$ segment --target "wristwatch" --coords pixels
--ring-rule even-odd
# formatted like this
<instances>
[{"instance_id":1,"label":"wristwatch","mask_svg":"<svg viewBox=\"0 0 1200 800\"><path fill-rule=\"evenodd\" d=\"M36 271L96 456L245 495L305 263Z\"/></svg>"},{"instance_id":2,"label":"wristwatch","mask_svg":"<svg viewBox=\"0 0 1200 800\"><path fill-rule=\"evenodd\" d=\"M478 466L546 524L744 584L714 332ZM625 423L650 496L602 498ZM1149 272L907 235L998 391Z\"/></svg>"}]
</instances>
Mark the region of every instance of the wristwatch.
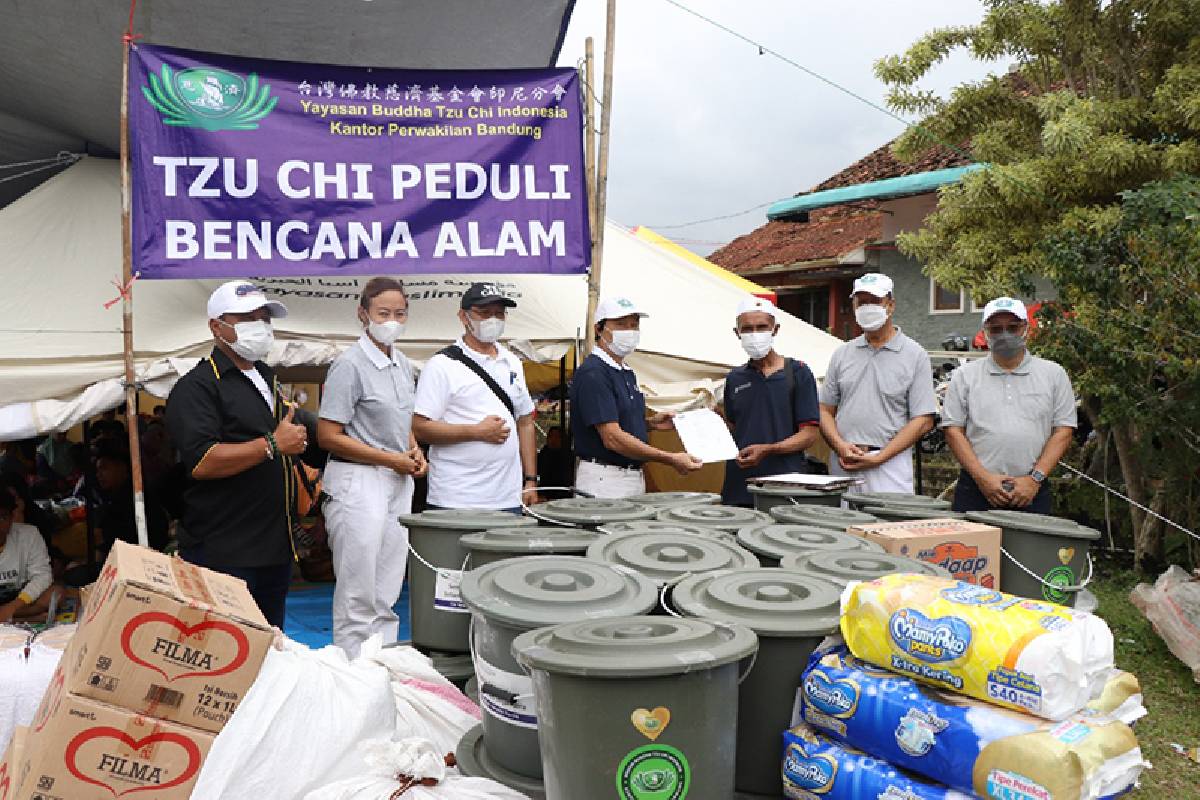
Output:
<instances>
[{"instance_id":1,"label":"wristwatch","mask_svg":"<svg viewBox=\"0 0 1200 800\"><path fill-rule=\"evenodd\" d=\"M535 483L540 481L540 475L524 475L524 481L527 482L535 482Z\"/></svg>"},{"instance_id":2,"label":"wristwatch","mask_svg":"<svg viewBox=\"0 0 1200 800\"><path fill-rule=\"evenodd\" d=\"M1035 482L1039 484L1043 483L1046 479L1047 475L1035 467L1029 474L1029 475Z\"/></svg>"}]
</instances>

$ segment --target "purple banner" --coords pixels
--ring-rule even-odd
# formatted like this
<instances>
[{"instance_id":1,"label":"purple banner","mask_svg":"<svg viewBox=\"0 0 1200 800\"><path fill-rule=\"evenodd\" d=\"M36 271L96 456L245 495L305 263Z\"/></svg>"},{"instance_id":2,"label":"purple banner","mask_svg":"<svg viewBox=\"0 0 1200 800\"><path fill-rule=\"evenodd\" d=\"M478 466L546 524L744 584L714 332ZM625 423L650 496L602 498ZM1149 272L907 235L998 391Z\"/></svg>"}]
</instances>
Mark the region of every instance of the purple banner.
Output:
<instances>
[{"instance_id":1,"label":"purple banner","mask_svg":"<svg viewBox=\"0 0 1200 800\"><path fill-rule=\"evenodd\" d=\"M137 44L130 55L129 116L132 180L133 267L145 279L171 278L461 273L586 273L590 254L578 74L572 69L477 71L387 70L246 59Z\"/></svg>"}]
</instances>

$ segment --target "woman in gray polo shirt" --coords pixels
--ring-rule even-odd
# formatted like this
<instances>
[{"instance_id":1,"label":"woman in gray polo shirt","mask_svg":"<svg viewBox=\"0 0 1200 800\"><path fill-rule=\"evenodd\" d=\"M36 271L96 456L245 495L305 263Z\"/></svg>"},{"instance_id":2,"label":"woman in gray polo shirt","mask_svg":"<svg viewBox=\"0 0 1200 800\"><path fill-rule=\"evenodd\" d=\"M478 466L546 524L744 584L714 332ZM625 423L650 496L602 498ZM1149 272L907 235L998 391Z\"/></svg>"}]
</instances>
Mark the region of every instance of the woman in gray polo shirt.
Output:
<instances>
[{"instance_id":1,"label":"woman in gray polo shirt","mask_svg":"<svg viewBox=\"0 0 1200 800\"><path fill-rule=\"evenodd\" d=\"M358 317L365 330L361 338L336 358L329 370L320 407L318 434L320 446L331 453L322 484L328 499L323 509L337 578L333 602L334 641L353 659L366 639L379 632L387 643L397 640L399 621L392 609L402 590L407 559L408 531L397 519L411 510L414 476L423 476L428 466L410 431L415 383L411 363L392 343L403 333L409 309L402 283L392 278L374 278L366 284L360 298Z\"/></svg>"}]
</instances>

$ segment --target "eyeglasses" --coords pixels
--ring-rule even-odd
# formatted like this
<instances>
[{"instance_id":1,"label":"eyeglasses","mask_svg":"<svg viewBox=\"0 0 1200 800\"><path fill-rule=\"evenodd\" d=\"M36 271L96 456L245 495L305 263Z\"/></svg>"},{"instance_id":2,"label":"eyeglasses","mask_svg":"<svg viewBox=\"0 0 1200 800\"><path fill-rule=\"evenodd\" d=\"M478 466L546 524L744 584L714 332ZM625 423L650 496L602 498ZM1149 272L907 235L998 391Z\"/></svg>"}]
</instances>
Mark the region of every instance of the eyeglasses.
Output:
<instances>
[{"instance_id":1,"label":"eyeglasses","mask_svg":"<svg viewBox=\"0 0 1200 800\"><path fill-rule=\"evenodd\" d=\"M994 336L1006 333L1013 334L1019 334L1023 333L1026 327L1024 323L1017 323L1004 326L986 326L985 330L988 335Z\"/></svg>"}]
</instances>

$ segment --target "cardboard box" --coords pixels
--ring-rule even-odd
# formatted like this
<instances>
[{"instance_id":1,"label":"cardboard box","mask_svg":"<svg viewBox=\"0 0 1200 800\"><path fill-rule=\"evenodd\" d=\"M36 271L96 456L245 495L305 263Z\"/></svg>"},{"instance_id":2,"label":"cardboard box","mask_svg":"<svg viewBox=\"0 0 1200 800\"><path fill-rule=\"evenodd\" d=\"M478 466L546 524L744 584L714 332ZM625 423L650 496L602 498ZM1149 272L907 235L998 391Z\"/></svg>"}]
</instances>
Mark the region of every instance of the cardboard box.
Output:
<instances>
[{"instance_id":1,"label":"cardboard box","mask_svg":"<svg viewBox=\"0 0 1200 800\"><path fill-rule=\"evenodd\" d=\"M851 527L847 532L880 544L887 552L939 565L950 571L958 580L994 589L1000 588L1000 560L1001 532L999 528L963 520L949 519L903 521Z\"/></svg>"},{"instance_id":2,"label":"cardboard box","mask_svg":"<svg viewBox=\"0 0 1200 800\"><path fill-rule=\"evenodd\" d=\"M0 800L14 800L18 787L17 776L20 761L23 755L25 743L28 734L29 728L24 726L17 726L13 732L2 760L0 760Z\"/></svg>"},{"instance_id":3,"label":"cardboard box","mask_svg":"<svg viewBox=\"0 0 1200 800\"><path fill-rule=\"evenodd\" d=\"M141 714L219 733L257 676L274 635L241 580L197 567L154 551L116 541L84 611L84 617L63 658L67 691Z\"/></svg>"},{"instance_id":4,"label":"cardboard box","mask_svg":"<svg viewBox=\"0 0 1200 800\"><path fill-rule=\"evenodd\" d=\"M18 790L11 800L111 800L116 797L144 797L156 800L188 800L215 736L208 732L131 713L109 705L70 694L65 689L62 669L57 671L30 729L20 762Z\"/></svg>"}]
</instances>

